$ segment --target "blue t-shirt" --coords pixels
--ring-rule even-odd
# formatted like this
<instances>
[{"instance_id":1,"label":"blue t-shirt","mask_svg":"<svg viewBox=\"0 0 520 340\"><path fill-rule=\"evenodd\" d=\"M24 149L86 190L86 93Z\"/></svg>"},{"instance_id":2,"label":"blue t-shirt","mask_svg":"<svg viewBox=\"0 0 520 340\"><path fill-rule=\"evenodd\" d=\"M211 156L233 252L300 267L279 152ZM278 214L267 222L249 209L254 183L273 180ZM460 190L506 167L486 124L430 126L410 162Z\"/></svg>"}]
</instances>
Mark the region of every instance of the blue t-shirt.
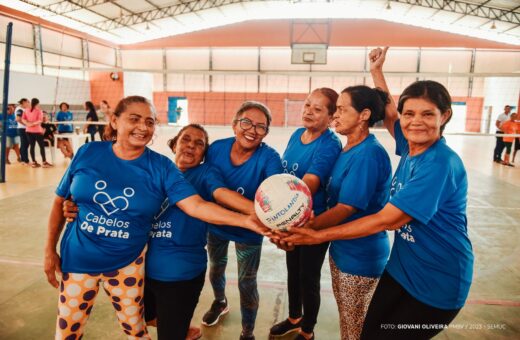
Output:
<instances>
[{"instance_id":1,"label":"blue t-shirt","mask_svg":"<svg viewBox=\"0 0 520 340\"><path fill-rule=\"evenodd\" d=\"M261 143L250 158L242 164L237 166L233 165L230 158L232 145L235 141L235 137L231 137L213 142L208 150L207 161L218 169L223 177L227 188L236 191L249 200L254 200L254 196L258 187L263 180L275 174L279 174L283 172L280 156L275 150L264 143ZM219 238L245 244L261 244L263 236L249 230L241 228L226 226L218 226L210 225L209 231Z\"/></svg>"},{"instance_id":2,"label":"blue t-shirt","mask_svg":"<svg viewBox=\"0 0 520 340\"><path fill-rule=\"evenodd\" d=\"M71 121L73 120L73 116L72 112L68 111L64 112L60 111L56 113L55 117L56 121ZM73 132L73 128L72 124L58 124L58 132L61 133L69 133Z\"/></svg>"},{"instance_id":3,"label":"blue t-shirt","mask_svg":"<svg viewBox=\"0 0 520 340\"><path fill-rule=\"evenodd\" d=\"M66 272L85 273L99 273L113 271L126 266L136 259L146 245L153 220L166 196L172 204L197 193L171 160L147 148L140 157L134 160L122 160L113 153L112 142L87 143L80 148L63 177L56 191L57 195L63 197L72 196L79 209L78 218L67 225L60 247L62 271Z\"/></svg>"},{"instance_id":4,"label":"blue t-shirt","mask_svg":"<svg viewBox=\"0 0 520 340\"><path fill-rule=\"evenodd\" d=\"M320 180L320 185L317 191L313 196L313 211L317 216L326 210L326 186L333 166L337 158L341 151L341 142L337 136L329 129L323 132L322 135L310 143L306 144L302 144L301 137L306 129L301 127L292 134L282 158L282 164L285 173L289 173L301 179L306 174L312 174L318 176Z\"/></svg>"},{"instance_id":5,"label":"blue t-shirt","mask_svg":"<svg viewBox=\"0 0 520 340\"><path fill-rule=\"evenodd\" d=\"M410 156L407 142L397 121L395 125L396 153L402 157L392 181L390 203L412 217L413 220L396 231L394 244L386 269L393 278L402 285L405 290L418 300L433 307L449 310L461 308L464 304L472 281L473 261L472 245L468 237L466 212L467 196L467 176L463 163L456 153L448 147L443 137L420 155Z\"/></svg>"},{"instance_id":6,"label":"blue t-shirt","mask_svg":"<svg viewBox=\"0 0 520 340\"><path fill-rule=\"evenodd\" d=\"M207 223L186 214L175 205L170 205L168 198L163 204L152 226L146 260L146 276L156 280L165 281L180 281L192 279L199 275L206 269L207 261L207 254L205 249L207 238ZM226 187L221 176L217 169L204 163L183 173L185 177L194 187L202 198L208 201L213 200L213 192L219 188Z\"/></svg>"},{"instance_id":7,"label":"blue t-shirt","mask_svg":"<svg viewBox=\"0 0 520 340\"><path fill-rule=\"evenodd\" d=\"M379 212L388 201L392 173L390 160L388 154L374 136L370 134L364 141L345 152L341 153L333 168L327 191L329 198L328 203L329 209L340 203L354 207L359 211L342 221L344 223ZM338 240L332 242L329 251L336 265L342 272L367 277L379 277L384 270L390 251L390 246L387 233L383 231L366 237L348 240Z\"/></svg>"},{"instance_id":8,"label":"blue t-shirt","mask_svg":"<svg viewBox=\"0 0 520 340\"><path fill-rule=\"evenodd\" d=\"M10 137L14 137L18 136L18 123L16 120L16 115L14 114L9 114L7 115L6 124L6 136ZM2 116L4 115L0 113L0 120L3 121L4 117Z\"/></svg>"}]
</instances>

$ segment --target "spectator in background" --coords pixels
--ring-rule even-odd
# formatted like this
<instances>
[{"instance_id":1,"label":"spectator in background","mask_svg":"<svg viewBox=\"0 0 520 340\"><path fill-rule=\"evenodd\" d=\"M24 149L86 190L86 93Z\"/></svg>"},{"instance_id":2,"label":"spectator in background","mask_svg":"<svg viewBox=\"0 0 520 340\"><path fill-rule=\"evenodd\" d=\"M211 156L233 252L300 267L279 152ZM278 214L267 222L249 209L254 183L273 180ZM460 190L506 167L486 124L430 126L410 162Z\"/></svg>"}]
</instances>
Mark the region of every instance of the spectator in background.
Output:
<instances>
[{"instance_id":1,"label":"spectator in background","mask_svg":"<svg viewBox=\"0 0 520 340\"><path fill-rule=\"evenodd\" d=\"M102 100L100 103L100 108L98 111L98 117L100 121L103 121L109 123L110 121L110 117L112 112L110 106L106 100ZM104 135L105 126L103 125L99 125L98 128L98 132L100 136L100 139L103 140L103 133Z\"/></svg>"},{"instance_id":2,"label":"spectator in background","mask_svg":"<svg viewBox=\"0 0 520 340\"><path fill-rule=\"evenodd\" d=\"M15 114L15 108L14 104L9 104L7 109L6 130L6 163L10 165L9 156L10 150L14 148L18 161L20 161L20 148L19 150L20 139L18 135L18 125ZM0 115L0 116L3 121L3 115Z\"/></svg>"},{"instance_id":3,"label":"spectator in background","mask_svg":"<svg viewBox=\"0 0 520 340\"><path fill-rule=\"evenodd\" d=\"M44 130L43 135L43 137L44 141L48 141L49 148L50 147L54 147L55 139L54 134L57 130L57 129L56 125L50 122L49 116L47 112L43 110L43 120L41 125Z\"/></svg>"},{"instance_id":4,"label":"spectator in background","mask_svg":"<svg viewBox=\"0 0 520 340\"><path fill-rule=\"evenodd\" d=\"M23 124L26 126L26 132L27 138L29 142L30 148L30 153L32 161L31 166L34 168L42 166L36 161L35 154L35 147L36 143L38 143L42 160L42 164L44 168L50 167L53 165L46 161L46 158L44 146L44 131L41 125L43 121L43 113L39 105L39 100L36 98L32 98L30 107L23 112L22 119Z\"/></svg>"},{"instance_id":5,"label":"spectator in background","mask_svg":"<svg viewBox=\"0 0 520 340\"><path fill-rule=\"evenodd\" d=\"M57 121L73 121L73 115L71 111L69 111L70 106L67 102L62 102L59 107L60 111L57 112L55 117ZM58 138L57 142L60 149L64 156L72 159L73 155L73 149L71 145L70 140L66 138ZM73 124L58 124L57 129L59 134L66 133L73 133Z\"/></svg>"},{"instance_id":6,"label":"spectator in background","mask_svg":"<svg viewBox=\"0 0 520 340\"><path fill-rule=\"evenodd\" d=\"M90 101L86 101L84 105L86 110L87 110L86 121L98 122L99 120L94 104ZM91 137L91 141L95 141L95 135L98 130L98 126L96 125L90 124L86 124L84 127L84 131L85 133L89 133ZM87 138L86 143L89 142Z\"/></svg>"},{"instance_id":7,"label":"spectator in background","mask_svg":"<svg viewBox=\"0 0 520 340\"><path fill-rule=\"evenodd\" d=\"M504 134L515 134L519 133L518 124L516 121L517 113L513 113L509 115L509 120L505 121L501 126L502 130ZM511 148L514 141L516 137L503 137L504 147L506 150L502 164L507 166L514 167L514 165L510 161ZM513 158L514 161L514 155Z\"/></svg>"},{"instance_id":8,"label":"spectator in background","mask_svg":"<svg viewBox=\"0 0 520 340\"><path fill-rule=\"evenodd\" d=\"M496 140L496 145L494 151L494 162L499 163L503 163L502 158L502 153L504 149L505 145L502 137L497 135ZM511 110L511 106L507 105L504 108L504 113L501 114L497 117L496 124L497 129L496 134L502 134L504 133L501 126L504 122L508 120Z\"/></svg>"},{"instance_id":9,"label":"spectator in background","mask_svg":"<svg viewBox=\"0 0 520 340\"><path fill-rule=\"evenodd\" d=\"M27 98L22 98L18 103L19 105L15 108L15 112L16 120L18 124L17 129L18 127L18 135L20 138L20 160L23 165L29 165L29 161L28 154L29 143L26 134L26 127L22 121L22 117L24 110L30 108L30 103Z\"/></svg>"}]
</instances>

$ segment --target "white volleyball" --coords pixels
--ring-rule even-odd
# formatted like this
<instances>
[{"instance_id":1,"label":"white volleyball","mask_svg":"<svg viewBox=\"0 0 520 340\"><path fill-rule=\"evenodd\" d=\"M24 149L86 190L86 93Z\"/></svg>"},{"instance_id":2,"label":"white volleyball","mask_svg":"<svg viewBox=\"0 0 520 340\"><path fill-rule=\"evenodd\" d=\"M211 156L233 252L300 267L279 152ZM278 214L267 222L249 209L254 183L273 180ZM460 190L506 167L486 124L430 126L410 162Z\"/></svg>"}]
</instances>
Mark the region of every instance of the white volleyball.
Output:
<instances>
[{"instance_id":1,"label":"white volleyball","mask_svg":"<svg viewBox=\"0 0 520 340\"><path fill-rule=\"evenodd\" d=\"M310 191L306 184L300 179L290 174L278 174L265 179L260 185L255 195L255 210L258 217L261 222L271 229L284 230L290 227L302 226L310 218L312 211L312 196Z\"/></svg>"}]
</instances>

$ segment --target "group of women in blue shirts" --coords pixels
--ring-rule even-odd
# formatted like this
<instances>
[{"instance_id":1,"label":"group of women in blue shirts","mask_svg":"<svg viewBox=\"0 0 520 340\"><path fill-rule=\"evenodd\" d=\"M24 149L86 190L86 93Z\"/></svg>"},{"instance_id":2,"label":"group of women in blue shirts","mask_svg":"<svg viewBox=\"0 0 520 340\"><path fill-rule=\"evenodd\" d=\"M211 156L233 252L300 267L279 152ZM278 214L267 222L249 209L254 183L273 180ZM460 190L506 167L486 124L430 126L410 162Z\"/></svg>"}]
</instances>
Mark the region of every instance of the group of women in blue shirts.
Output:
<instances>
[{"instance_id":1,"label":"group of women in blue shirts","mask_svg":"<svg viewBox=\"0 0 520 340\"><path fill-rule=\"evenodd\" d=\"M215 299L201 322L207 326L215 325L229 310L225 292L228 243L233 240L237 254L242 328L240 339L252 339L259 300L256 277L259 266L263 235L269 235L274 243L286 251L289 300L289 318L271 327L270 336L279 336L298 331L298 339L313 339L320 303L320 273L330 241L330 263L334 294L339 308L341 339L426 338L434 336L439 329L424 327L404 329L397 324L448 324L465 303L471 281L473 259L465 219L467 181L462 161L444 142L441 131L451 116L449 93L436 82L416 82L405 89L396 111L381 70L387 50L376 49L370 54L373 79L378 89L361 86L348 87L339 94L328 88L315 89L306 99L302 115L303 127L294 132L282 157L263 141L270 129L271 115L267 106L257 102L244 102L233 118L233 137L210 143L204 127L194 124L185 127L168 143L175 155L175 163L147 148L155 127L155 112L147 100L138 96L124 98L115 109L105 135L112 136L110 141L87 144L79 150L60 183L50 216L45 261L45 271L51 284L60 288L56 338L77 339L81 337L100 283L111 298L123 331L130 337L149 337L144 320L156 319L159 339L185 339L204 283L207 263L206 244L209 257L209 276ZM288 234L271 234L254 216L253 201L256 189L265 178L284 171L303 179L313 194L315 218L304 227L290 229ZM395 139L401 161L393 179L388 154L368 129L381 119ZM62 203L71 196L79 210L75 219L67 225L58 254L56 246L65 222ZM397 230L389 260L390 246L386 230ZM343 147L328 125L347 138L347 144ZM55 276L62 272L61 283ZM382 328L383 323L397 326Z\"/></svg>"}]
</instances>

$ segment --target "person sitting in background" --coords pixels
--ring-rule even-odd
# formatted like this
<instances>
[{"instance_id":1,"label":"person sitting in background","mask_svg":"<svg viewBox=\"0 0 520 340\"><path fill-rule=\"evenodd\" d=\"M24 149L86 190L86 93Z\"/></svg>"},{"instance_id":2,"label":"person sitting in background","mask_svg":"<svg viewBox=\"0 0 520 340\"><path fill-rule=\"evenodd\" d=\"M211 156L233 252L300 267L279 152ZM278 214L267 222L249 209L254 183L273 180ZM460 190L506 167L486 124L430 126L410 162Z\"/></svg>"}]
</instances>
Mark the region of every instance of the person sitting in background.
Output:
<instances>
[{"instance_id":1,"label":"person sitting in background","mask_svg":"<svg viewBox=\"0 0 520 340\"><path fill-rule=\"evenodd\" d=\"M43 120L41 125L44 130L43 135L43 137L44 141L48 141L48 143L50 147L54 147L55 138L53 134L57 131L57 127L52 123L50 121L48 113L45 111L43 111Z\"/></svg>"},{"instance_id":2,"label":"person sitting in background","mask_svg":"<svg viewBox=\"0 0 520 340\"><path fill-rule=\"evenodd\" d=\"M14 148L18 161L21 161L19 143L20 145L20 138L18 135L18 125L15 114L14 115L15 109L15 104L9 104L7 109L6 136L6 164L10 164L9 157L10 150ZM3 120L3 115L0 116Z\"/></svg>"},{"instance_id":3,"label":"person sitting in background","mask_svg":"<svg viewBox=\"0 0 520 340\"><path fill-rule=\"evenodd\" d=\"M504 134L515 134L519 132L518 124L516 121L517 113L512 113L509 117L509 119L503 123L501 127ZM504 156L504 160L501 164L512 167L514 166L510 161L510 157L512 145L515 140L515 137L508 137L504 136L503 139L504 145L506 152ZM513 158L514 161L514 155Z\"/></svg>"},{"instance_id":4,"label":"person sitting in background","mask_svg":"<svg viewBox=\"0 0 520 340\"><path fill-rule=\"evenodd\" d=\"M73 121L73 115L71 111L69 111L70 106L67 102L62 102L59 106L60 110L56 113L55 117L56 121ZM58 138L57 142L60 149L64 156L72 159L73 155L73 149L71 145L70 140L66 138ZM73 133L73 124L58 124L57 127L58 133L62 134L63 133Z\"/></svg>"},{"instance_id":5,"label":"person sitting in background","mask_svg":"<svg viewBox=\"0 0 520 340\"><path fill-rule=\"evenodd\" d=\"M99 120L94 104L90 101L86 101L84 105L85 109L87 110L86 121L98 122ZM84 127L84 131L85 133L89 133L91 137L91 141L95 141L95 135L98 130L98 125L86 124ZM86 143L89 142L87 138Z\"/></svg>"}]
</instances>

